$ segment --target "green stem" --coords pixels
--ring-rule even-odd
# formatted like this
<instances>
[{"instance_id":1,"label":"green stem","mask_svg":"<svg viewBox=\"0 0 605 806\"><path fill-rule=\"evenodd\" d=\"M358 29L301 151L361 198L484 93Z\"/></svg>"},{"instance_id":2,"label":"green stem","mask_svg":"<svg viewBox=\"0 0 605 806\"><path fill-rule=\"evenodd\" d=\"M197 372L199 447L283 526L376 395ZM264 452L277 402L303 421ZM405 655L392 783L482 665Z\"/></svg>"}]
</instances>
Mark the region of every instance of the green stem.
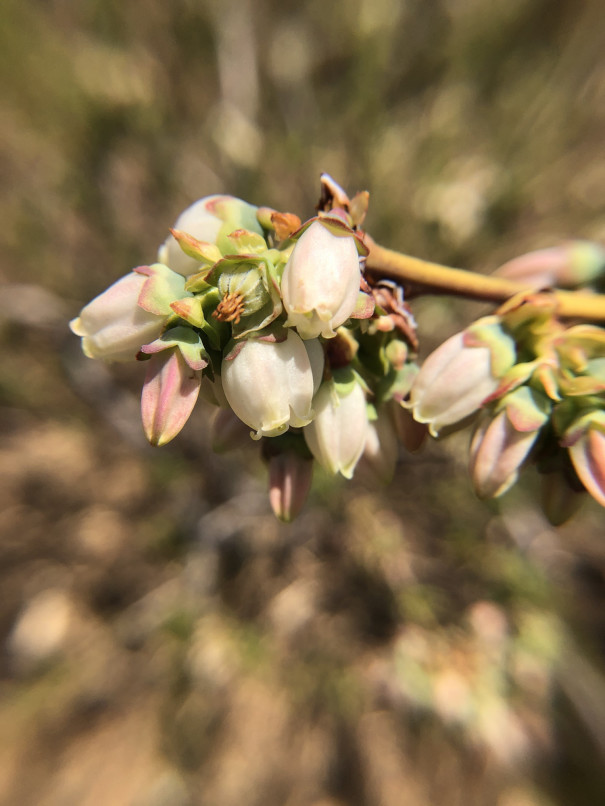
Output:
<instances>
[{"instance_id":1,"label":"green stem","mask_svg":"<svg viewBox=\"0 0 605 806\"><path fill-rule=\"evenodd\" d=\"M392 279L404 284L411 284L415 286L415 291L432 294L445 294L486 301L503 302L520 292L535 290L524 284L498 277L483 275L460 269L452 268L429 262L387 249L375 243L367 234L364 240L370 250L366 263L366 271L373 275ZM536 293L537 297L550 297L554 294L558 304L558 315L563 318L575 318L593 321L605 321L605 295L595 294L583 291L565 291L554 289L552 291Z\"/></svg>"}]
</instances>

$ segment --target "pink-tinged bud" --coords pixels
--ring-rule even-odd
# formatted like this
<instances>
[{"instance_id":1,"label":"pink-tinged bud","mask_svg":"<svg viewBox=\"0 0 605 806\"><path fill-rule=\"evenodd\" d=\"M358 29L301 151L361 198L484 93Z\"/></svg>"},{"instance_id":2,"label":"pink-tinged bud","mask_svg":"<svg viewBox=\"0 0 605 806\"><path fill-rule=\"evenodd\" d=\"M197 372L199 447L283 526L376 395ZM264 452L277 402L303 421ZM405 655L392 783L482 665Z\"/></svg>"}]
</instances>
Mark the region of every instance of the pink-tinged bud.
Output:
<instances>
[{"instance_id":1,"label":"pink-tinged bud","mask_svg":"<svg viewBox=\"0 0 605 806\"><path fill-rule=\"evenodd\" d=\"M147 373L142 393L141 408L144 432L150 443L155 446L162 446L174 438L181 430L190 416L198 397L201 378L201 371L191 369L179 349L173 348L156 354L149 360Z\"/></svg>"},{"instance_id":2,"label":"pink-tinged bud","mask_svg":"<svg viewBox=\"0 0 605 806\"><path fill-rule=\"evenodd\" d=\"M301 427L310 422L312 415L311 407L314 382L311 363L303 341L290 329L285 340L250 339L240 344L223 360L221 374L224 393L235 414L244 422L256 431L256 438L276 436L286 431L289 426Z\"/></svg>"},{"instance_id":3,"label":"pink-tinged bud","mask_svg":"<svg viewBox=\"0 0 605 806\"><path fill-rule=\"evenodd\" d=\"M347 320L355 310L360 290L361 273L357 243L352 231L343 224L328 223L324 220L316 220L304 231L297 242L284 270L281 286L281 291L284 307L288 314L287 325L296 328L302 339L312 339L321 336L331 338L335 336L335 330Z\"/></svg>"},{"instance_id":4,"label":"pink-tinged bud","mask_svg":"<svg viewBox=\"0 0 605 806\"><path fill-rule=\"evenodd\" d=\"M442 344L425 360L411 390L410 403L414 418L421 423L428 423L430 433L436 436L441 428L454 424L475 412L481 405L498 387L498 381L491 371L492 358L490 348L485 346L466 347L464 333L457 333Z\"/></svg>"},{"instance_id":5,"label":"pink-tinged bud","mask_svg":"<svg viewBox=\"0 0 605 806\"><path fill-rule=\"evenodd\" d=\"M550 416L550 404L546 396L524 385L499 400L495 415L488 413L480 420L472 437L470 449L470 473L476 493L481 498L488 498L500 496L512 486L517 479L519 470L536 440L539 432Z\"/></svg>"},{"instance_id":6,"label":"pink-tinged bud","mask_svg":"<svg viewBox=\"0 0 605 806\"><path fill-rule=\"evenodd\" d=\"M472 437L470 451L470 473L476 494L481 498L490 498L500 496L512 486L517 479L519 469L534 443L538 432L520 432L515 429L508 417L506 411L502 411L494 417L486 415L478 425Z\"/></svg>"},{"instance_id":7,"label":"pink-tinged bud","mask_svg":"<svg viewBox=\"0 0 605 806\"><path fill-rule=\"evenodd\" d=\"M287 451L269 458L269 500L273 511L277 518L288 523L295 519L303 508L311 486L313 470L313 461L309 458L304 458L294 451Z\"/></svg>"},{"instance_id":8,"label":"pink-tinged bud","mask_svg":"<svg viewBox=\"0 0 605 806\"><path fill-rule=\"evenodd\" d=\"M180 214L175 223L173 229L192 236L199 241L217 245L228 249L224 240L232 232L239 229L248 230L262 235L262 229L256 217L257 208L235 197L224 195L215 195L200 199ZM158 250L158 260L167 265L174 271L186 277L195 273L201 264L183 251L175 238L171 234Z\"/></svg>"},{"instance_id":9,"label":"pink-tinged bud","mask_svg":"<svg viewBox=\"0 0 605 806\"><path fill-rule=\"evenodd\" d=\"M585 488L600 505L605 506L605 411L596 411L585 416L568 430L564 443L568 448L570 457L577 474Z\"/></svg>"},{"instance_id":10,"label":"pink-tinged bud","mask_svg":"<svg viewBox=\"0 0 605 806\"><path fill-rule=\"evenodd\" d=\"M334 382L327 382L322 385L313 402L315 413L313 421L305 427L303 432L308 446L316 460L326 469L333 474L340 473L347 478L351 478L366 443L368 424L364 391L358 383L349 384L341 394Z\"/></svg>"},{"instance_id":11,"label":"pink-tinged bud","mask_svg":"<svg viewBox=\"0 0 605 806\"><path fill-rule=\"evenodd\" d=\"M600 245L587 241L571 241L559 246L530 252L505 263L494 274L523 284L530 288L538 289L552 287L572 287L589 284L605 271L605 250Z\"/></svg>"},{"instance_id":12,"label":"pink-tinged bud","mask_svg":"<svg viewBox=\"0 0 605 806\"><path fill-rule=\"evenodd\" d=\"M70 329L77 335L82 337L82 350L88 357L114 361L134 360L142 345L155 340L161 333L168 316L147 310L139 304L140 297L144 295L144 289L150 278L143 273L132 272L119 280L85 306L78 317L70 322ZM182 283L181 294L184 295L184 287ZM172 312L168 309L167 314Z\"/></svg>"}]
</instances>

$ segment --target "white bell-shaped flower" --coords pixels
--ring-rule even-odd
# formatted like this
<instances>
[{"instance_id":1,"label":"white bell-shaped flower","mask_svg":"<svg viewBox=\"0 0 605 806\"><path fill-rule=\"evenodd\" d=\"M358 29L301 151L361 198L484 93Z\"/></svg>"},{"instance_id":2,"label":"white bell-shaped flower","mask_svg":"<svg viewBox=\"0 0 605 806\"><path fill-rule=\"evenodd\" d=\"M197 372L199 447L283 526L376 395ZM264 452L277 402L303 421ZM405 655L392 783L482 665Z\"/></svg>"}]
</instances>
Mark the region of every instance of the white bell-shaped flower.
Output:
<instances>
[{"instance_id":1,"label":"white bell-shaped flower","mask_svg":"<svg viewBox=\"0 0 605 806\"><path fill-rule=\"evenodd\" d=\"M71 331L82 338L82 349L86 356L109 361L121 361L134 360L142 345L153 341L160 336L167 317L147 311L137 303L148 278L142 274L132 272L117 281L82 309L80 316L70 322Z\"/></svg>"},{"instance_id":2,"label":"white bell-shaped flower","mask_svg":"<svg viewBox=\"0 0 605 806\"><path fill-rule=\"evenodd\" d=\"M348 384L344 394L340 394L337 385L330 381L323 384L314 399L313 404L315 413L313 421L304 428L304 435L308 446L316 460L326 469L333 474L340 473L347 478L351 478L366 443L368 426L365 395L359 383Z\"/></svg>"},{"instance_id":3,"label":"white bell-shaped flower","mask_svg":"<svg viewBox=\"0 0 605 806\"><path fill-rule=\"evenodd\" d=\"M282 341L251 339L240 344L223 360L221 374L223 389L228 402L237 416L254 430L257 438L276 436L287 430L289 426L301 427L310 422L312 415L311 407L314 383L312 367L305 345L293 331L289 330L286 339Z\"/></svg>"},{"instance_id":4,"label":"white bell-shaped flower","mask_svg":"<svg viewBox=\"0 0 605 806\"><path fill-rule=\"evenodd\" d=\"M302 234L296 244L284 270L281 286L282 299L288 315L287 325L296 328L302 339L312 339L321 336L328 338L335 337L335 330L349 318L355 309L360 289L360 267L358 251L354 235L345 229L341 234L334 226L317 219Z\"/></svg>"}]
</instances>

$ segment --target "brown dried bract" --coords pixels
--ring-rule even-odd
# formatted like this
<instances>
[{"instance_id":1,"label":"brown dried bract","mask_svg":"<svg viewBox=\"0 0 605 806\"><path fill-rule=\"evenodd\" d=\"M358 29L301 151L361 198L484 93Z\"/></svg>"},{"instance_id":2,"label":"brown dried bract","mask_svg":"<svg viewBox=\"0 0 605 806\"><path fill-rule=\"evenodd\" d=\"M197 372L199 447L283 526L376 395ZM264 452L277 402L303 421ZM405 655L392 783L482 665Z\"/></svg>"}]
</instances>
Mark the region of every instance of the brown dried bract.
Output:
<instances>
[{"instance_id":1,"label":"brown dried bract","mask_svg":"<svg viewBox=\"0 0 605 806\"><path fill-rule=\"evenodd\" d=\"M271 214L271 222L274 227L277 239L281 241L287 239L300 228L302 223L300 218L296 214L288 213L275 212Z\"/></svg>"},{"instance_id":2,"label":"brown dried bract","mask_svg":"<svg viewBox=\"0 0 605 806\"><path fill-rule=\"evenodd\" d=\"M418 350L418 339L416 333L416 323L409 307L404 301L403 288L392 281L382 279L375 282L371 276L366 277L377 307L381 308L386 313L377 315L377 329L388 331L396 329L401 332L413 350Z\"/></svg>"}]
</instances>

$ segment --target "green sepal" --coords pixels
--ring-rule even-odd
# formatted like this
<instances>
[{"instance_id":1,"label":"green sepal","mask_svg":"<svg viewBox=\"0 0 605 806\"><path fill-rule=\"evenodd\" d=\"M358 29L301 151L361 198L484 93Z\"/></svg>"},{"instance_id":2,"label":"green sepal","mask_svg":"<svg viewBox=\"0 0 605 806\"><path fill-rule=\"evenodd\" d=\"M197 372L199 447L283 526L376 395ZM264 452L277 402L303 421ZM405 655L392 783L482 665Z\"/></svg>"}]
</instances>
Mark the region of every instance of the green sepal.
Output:
<instances>
[{"instance_id":1,"label":"green sepal","mask_svg":"<svg viewBox=\"0 0 605 806\"><path fill-rule=\"evenodd\" d=\"M230 340L224 350L223 355L223 361L230 361L234 360L241 351L246 344L246 340L242 340L238 341Z\"/></svg>"},{"instance_id":2,"label":"green sepal","mask_svg":"<svg viewBox=\"0 0 605 806\"><path fill-rule=\"evenodd\" d=\"M559 382L559 387L564 396L569 396L573 397L599 394L605 392L605 379L594 377L591 375L573 375L564 371L560 373Z\"/></svg>"},{"instance_id":3,"label":"green sepal","mask_svg":"<svg viewBox=\"0 0 605 806\"><path fill-rule=\"evenodd\" d=\"M605 382L605 357L600 357L589 360L587 364L586 371L587 375L599 381Z\"/></svg>"},{"instance_id":4,"label":"green sepal","mask_svg":"<svg viewBox=\"0 0 605 806\"><path fill-rule=\"evenodd\" d=\"M356 331L359 348L356 355L357 362L366 370L373 375L378 377L382 377L388 373L392 367L388 357L387 348L390 341L386 333L369 334L362 331Z\"/></svg>"},{"instance_id":5,"label":"green sepal","mask_svg":"<svg viewBox=\"0 0 605 806\"><path fill-rule=\"evenodd\" d=\"M563 335L556 343L556 348L562 364L576 374L586 373L589 362L602 358L605 353L605 329L595 326L585 324L572 327L565 331Z\"/></svg>"},{"instance_id":6,"label":"green sepal","mask_svg":"<svg viewBox=\"0 0 605 806\"><path fill-rule=\"evenodd\" d=\"M555 295L540 294L538 297L534 292L523 291L513 296L498 309L498 315L508 330L518 336L528 331L535 336L546 333L553 329L556 314L557 302Z\"/></svg>"},{"instance_id":7,"label":"green sepal","mask_svg":"<svg viewBox=\"0 0 605 806\"><path fill-rule=\"evenodd\" d=\"M262 237L263 231L256 214L258 208L238 200L227 200L216 205L217 209L217 213L225 222L221 227L217 236L216 243L222 254L229 254L233 247L230 237L232 233L238 230L245 230L257 233Z\"/></svg>"},{"instance_id":8,"label":"green sepal","mask_svg":"<svg viewBox=\"0 0 605 806\"><path fill-rule=\"evenodd\" d=\"M539 430L549 419L552 409L552 404L546 395L528 386L521 386L501 399L496 406L495 411L506 410L507 416L516 431L521 432L530 432Z\"/></svg>"},{"instance_id":9,"label":"green sepal","mask_svg":"<svg viewBox=\"0 0 605 806\"><path fill-rule=\"evenodd\" d=\"M586 324L582 324L573 326L565 331L565 341L568 342L574 341L585 346L587 349L602 353L605 348L605 328L594 325Z\"/></svg>"},{"instance_id":10,"label":"green sepal","mask_svg":"<svg viewBox=\"0 0 605 806\"><path fill-rule=\"evenodd\" d=\"M400 369L393 369L376 384L375 393L375 398L378 404L382 404L394 399L400 402L407 397L420 370L419 366L413 362L408 362Z\"/></svg>"},{"instance_id":11,"label":"green sepal","mask_svg":"<svg viewBox=\"0 0 605 806\"><path fill-rule=\"evenodd\" d=\"M356 385L361 385L366 392L370 392L367 384L360 375L360 374L350 367L343 367L333 371L331 381L334 391L340 398L347 397L353 390Z\"/></svg>"},{"instance_id":12,"label":"green sepal","mask_svg":"<svg viewBox=\"0 0 605 806\"><path fill-rule=\"evenodd\" d=\"M179 326L166 331L160 338L141 348L141 352L148 356L172 348L178 348L189 367L194 370L201 370L208 366L209 356L198 334L189 327Z\"/></svg>"},{"instance_id":13,"label":"green sepal","mask_svg":"<svg viewBox=\"0 0 605 806\"><path fill-rule=\"evenodd\" d=\"M141 292L137 301L139 306L150 313L164 316L172 314L171 304L174 300L182 298L185 294L185 278L181 275L174 272L166 265L160 263L156 263L149 266L139 266L132 270L137 273L144 275L148 278L143 285Z\"/></svg>"},{"instance_id":14,"label":"green sepal","mask_svg":"<svg viewBox=\"0 0 605 806\"><path fill-rule=\"evenodd\" d=\"M207 282L207 278L213 268L214 264L201 269L196 273L191 275L186 279L185 286L186 291L197 294L198 293L204 293L211 285Z\"/></svg>"},{"instance_id":15,"label":"green sepal","mask_svg":"<svg viewBox=\"0 0 605 806\"><path fill-rule=\"evenodd\" d=\"M223 354L224 360L233 360L248 341L259 341L269 343L280 343L286 340L288 336L289 329L280 323L275 322L262 330L262 333L254 333L248 334L246 338L237 339L233 338L228 342L224 350Z\"/></svg>"},{"instance_id":16,"label":"green sepal","mask_svg":"<svg viewBox=\"0 0 605 806\"><path fill-rule=\"evenodd\" d=\"M583 414L571 423L565 431L561 444L565 447L569 447L577 442L589 428L593 428L605 434L605 411L601 408L591 410Z\"/></svg>"},{"instance_id":17,"label":"green sepal","mask_svg":"<svg viewBox=\"0 0 605 806\"><path fill-rule=\"evenodd\" d=\"M173 312L179 317L187 322L194 327L203 328L206 322L203 310L202 300L200 297L190 296L173 302L170 306Z\"/></svg>"},{"instance_id":18,"label":"green sepal","mask_svg":"<svg viewBox=\"0 0 605 806\"><path fill-rule=\"evenodd\" d=\"M572 425L575 423L574 429L587 416L599 411L605 417L604 401L598 396L589 396L587 397L571 397L561 401L553 407L552 418L553 427L560 437L570 430Z\"/></svg>"},{"instance_id":19,"label":"green sepal","mask_svg":"<svg viewBox=\"0 0 605 806\"><path fill-rule=\"evenodd\" d=\"M272 217L277 211L273 208L262 206L256 209L256 216L257 220L263 229L268 232L272 232L274 228Z\"/></svg>"},{"instance_id":20,"label":"green sepal","mask_svg":"<svg viewBox=\"0 0 605 806\"><path fill-rule=\"evenodd\" d=\"M264 328L263 329L261 334L251 334L250 338L271 343L280 343L286 340L290 331L290 328L286 327L283 321L274 321Z\"/></svg>"},{"instance_id":21,"label":"green sepal","mask_svg":"<svg viewBox=\"0 0 605 806\"><path fill-rule=\"evenodd\" d=\"M207 267L211 266L219 260L223 256L216 245L208 242L202 241L183 231L171 228L170 231L184 253L198 262L203 264Z\"/></svg>"},{"instance_id":22,"label":"green sepal","mask_svg":"<svg viewBox=\"0 0 605 806\"><path fill-rule=\"evenodd\" d=\"M224 238L230 246L225 252L229 255L261 255L267 251L268 246L263 236L255 232L245 229L236 229Z\"/></svg>"},{"instance_id":23,"label":"green sepal","mask_svg":"<svg viewBox=\"0 0 605 806\"><path fill-rule=\"evenodd\" d=\"M363 241L359 233L352 229L347 222L333 212L328 213L322 213L308 220L295 232L289 237L293 242L297 241L302 235L314 222L319 221L334 235L341 237L353 237L357 248L358 254L366 258L369 253L369 250Z\"/></svg>"},{"instance_id":24,"label":"green sepal","mask_svg":"<svg viewBox=\"0 0 605 806\"><path fill-rule=\"evenodd\" d=\"M367 400L366 404L366 408L367 418L369 422L375 422L378 418L378 414L376 406Z\"/></svg>"},{"instance_id":25,"label":"green sepal","mask_svg":"<svg viewBox=\"0 0 605 806\"><path fill-rule=\"evenodd\" d=\"M494 315L481 318L467 328L464 332L463 338L465 347L486 347L490 350L492 375L496 378L501 378L515 364L516 356L516 347L514 339L504 331L499 317Z\"/></svg>"},{"instance_id":26,"label":"green sepal","mask_svg":"<svg viewBox=\"0 0 605 806\"><path fill-rule=\"evenodd\" d=\"M557 401L561 400L561 395L559 391L559 382L561 377L561 373L555 370L550 362L538 362L532 378L532 385L535 386L539 384L544 390L547 396L552 400Z\"/></svg>"},{"instance_id":27,"label":"green sepal","mask_svg":"<svg viewBox=\"0 0 605 806\"><path fill-rule=\"evenodd\" d=\"M208 286L207 291L198 297L201 301L204 322L201 329L208 339L210 348L221 351L231 337L231 328L229 323L223 322L213 317L212 314L216 308L220 300L218 289Z\"/></svg>"}]
</instances>

